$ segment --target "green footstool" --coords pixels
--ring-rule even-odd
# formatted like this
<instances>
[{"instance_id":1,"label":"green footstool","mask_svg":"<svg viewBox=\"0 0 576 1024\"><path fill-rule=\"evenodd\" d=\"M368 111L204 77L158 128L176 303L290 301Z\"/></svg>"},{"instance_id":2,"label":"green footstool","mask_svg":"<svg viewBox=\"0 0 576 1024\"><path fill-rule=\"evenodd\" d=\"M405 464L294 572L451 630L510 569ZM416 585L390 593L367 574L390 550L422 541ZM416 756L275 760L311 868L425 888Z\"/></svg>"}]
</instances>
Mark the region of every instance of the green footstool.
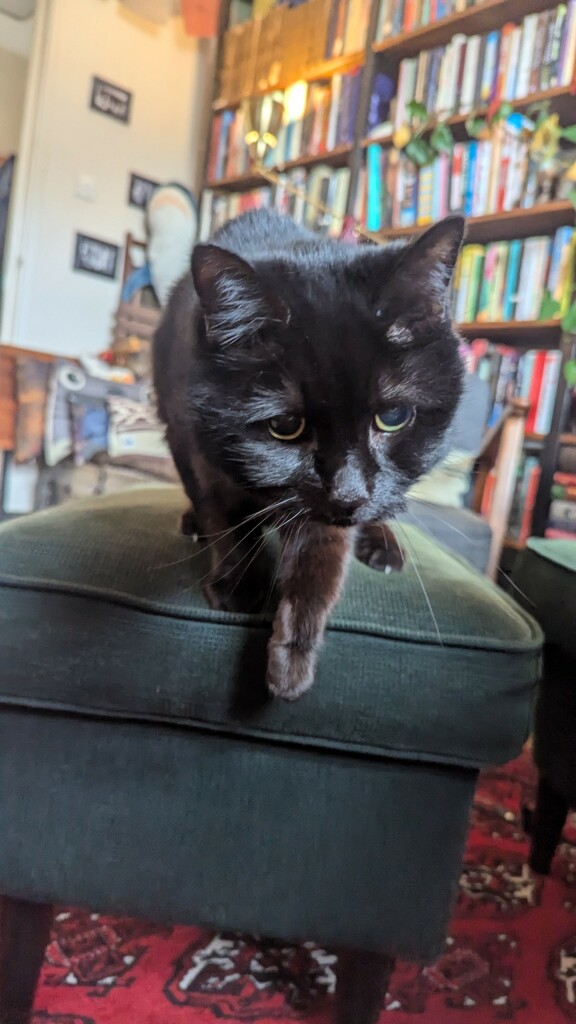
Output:
<instances>
[{"instance_id":1,"label":"green footstool","mask_svg":"<svg viewBox=\"0 0 576 1024\"><path fill-rule=\"evenodd\" d=\"M537 697L534 731L534 757L539 770L536 811L524 810L525 827L532 835L530 864L536 872L548 874L570 807L576 807L576 541L531 538L518 560L513 576L520 600L540 622L546 638L543 677Z\"/></svg>"},{"instance_id":2,"label":"green footstool","mask_svg":"<svg viewBox=\"0 0 576 1024\"><path fill-rule=\"evenodd\" d=\"M208 567L207 554L177 532L183 498L178 488L155 488L63 506L0 527L0 892L4 894L0 932L0 1022L27 1022L53 904L67 903L159 921L203 924L288 939L312 939L344 951L339 974L339 1022L362 1024L376 1019L395 955L429 961L440 951L457 886L470 806L479 767L516 756L527 734L533 690L539 671L541 634L533 620L490 582L416 531L408 531L409 564L404 573L386 577L356 562L329 627L313 689L293 705L267 698L263 685L270 619L210 611L198 586Z\"/></svg>"}]
</instances>

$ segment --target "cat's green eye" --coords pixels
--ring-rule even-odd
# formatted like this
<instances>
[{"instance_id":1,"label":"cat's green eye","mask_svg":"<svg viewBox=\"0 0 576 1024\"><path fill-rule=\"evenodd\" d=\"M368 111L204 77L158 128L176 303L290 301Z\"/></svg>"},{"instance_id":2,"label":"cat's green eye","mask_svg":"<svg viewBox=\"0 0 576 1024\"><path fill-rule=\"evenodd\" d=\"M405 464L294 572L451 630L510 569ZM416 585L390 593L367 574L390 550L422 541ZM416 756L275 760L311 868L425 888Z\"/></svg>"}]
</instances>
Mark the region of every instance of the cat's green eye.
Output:
<instances>
[{"instance_id":1,"label":"cat's green eye","mask_svg":"<svg viewBox=\"0 0 576 1024\"><path fill-rule=\"evenodd\" d=\"M408 425L413 420L414 411L409 405L399 405L397 406L392 406L377 413L374 418L374 426L378 431L388 433L394 433L399 431Z\"/></svg>"},{"instance_id":2,"label":"cat's green eye","mask_svg":"<svg viewBox=\"0 0 576 1024\"><path fill-rule=\"evenodd\" d=\"M285 415L272 418L268 420L268 430L271 436L278 440L286 442L291 442L296 440L301 437L305 430L306 422L304 418L297 415Z\"/></svg>"}]
</instances>

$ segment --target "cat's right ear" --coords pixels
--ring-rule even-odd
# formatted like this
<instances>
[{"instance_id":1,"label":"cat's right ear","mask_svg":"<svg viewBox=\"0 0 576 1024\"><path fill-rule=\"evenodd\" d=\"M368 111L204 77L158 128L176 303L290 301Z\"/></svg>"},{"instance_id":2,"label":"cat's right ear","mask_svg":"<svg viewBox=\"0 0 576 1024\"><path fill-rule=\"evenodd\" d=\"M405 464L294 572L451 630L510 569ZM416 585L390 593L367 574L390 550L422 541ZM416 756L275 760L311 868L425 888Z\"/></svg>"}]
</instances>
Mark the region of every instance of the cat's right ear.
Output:
<instances>
[{"instance_id":1,"label":"cat's right ear","mask_svg":"<svg viewBox=\"0 0 576 1024\"><path fill-rule=\"evenodd\" d=\"M191 267L195 289L205 318L208 339L224 347L254 337L266 324L287 322L287 310L279 300L270 298L265 292L255 269L246 261L236 254L213 244L199 244L193 249Z\"/></svg>"}]
</instances>

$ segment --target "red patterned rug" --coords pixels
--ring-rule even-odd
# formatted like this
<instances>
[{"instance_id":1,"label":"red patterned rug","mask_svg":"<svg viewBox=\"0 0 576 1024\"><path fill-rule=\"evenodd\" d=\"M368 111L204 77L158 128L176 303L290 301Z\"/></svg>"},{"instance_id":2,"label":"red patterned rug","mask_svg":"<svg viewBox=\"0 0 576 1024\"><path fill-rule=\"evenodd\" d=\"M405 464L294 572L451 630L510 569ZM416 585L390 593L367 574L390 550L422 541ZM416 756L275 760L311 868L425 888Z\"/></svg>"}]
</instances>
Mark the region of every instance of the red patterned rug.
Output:
<instances>
[{"instance_id":1,"label":"red patterned rug","mask_svg":"<svg viewBox=\"0 0 576 1024\"><path fill-rule=\"evenodd\" d=\"M477 790L458 903L444 954L433 967L419 971L410 965L400 965L393 977L380 1024L498 1024L504 1020L522 1024L563 1024L576 1021L576 815L569 823L549 880L533 877L526 864L527 843L520 826L520 804L533 798L533 772L526 755L501 770L485 775ZM286 1024L298 1020L319 1024L330 1023L335 975L335 958L311 942L295 949L232 934L215 935L199 929L158 927L126 919L110 919L73 910L60 913L47 956L32 1024L208 1024L220 1021Z\"/></svg>"}]
</instances>

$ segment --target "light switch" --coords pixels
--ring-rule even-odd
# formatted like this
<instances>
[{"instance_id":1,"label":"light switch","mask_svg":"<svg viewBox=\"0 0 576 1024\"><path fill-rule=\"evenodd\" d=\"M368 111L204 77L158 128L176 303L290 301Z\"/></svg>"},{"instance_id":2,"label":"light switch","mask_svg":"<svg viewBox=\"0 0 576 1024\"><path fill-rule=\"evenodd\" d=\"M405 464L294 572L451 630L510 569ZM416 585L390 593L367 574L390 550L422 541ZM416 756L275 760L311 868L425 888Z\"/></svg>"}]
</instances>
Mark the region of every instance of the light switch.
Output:
<instances>
[{"instance_id":1,"label":"light switch","mask_svg":"<svg viewBox=\"0 0 576 1024\"><path fill-rule=\"evenodd\" d=\"M76 195L77 197L87 201L95 201L96 197L96 179L90 175L81 174L78 178L76 188Z\"/></svg>"}]
</instances>

